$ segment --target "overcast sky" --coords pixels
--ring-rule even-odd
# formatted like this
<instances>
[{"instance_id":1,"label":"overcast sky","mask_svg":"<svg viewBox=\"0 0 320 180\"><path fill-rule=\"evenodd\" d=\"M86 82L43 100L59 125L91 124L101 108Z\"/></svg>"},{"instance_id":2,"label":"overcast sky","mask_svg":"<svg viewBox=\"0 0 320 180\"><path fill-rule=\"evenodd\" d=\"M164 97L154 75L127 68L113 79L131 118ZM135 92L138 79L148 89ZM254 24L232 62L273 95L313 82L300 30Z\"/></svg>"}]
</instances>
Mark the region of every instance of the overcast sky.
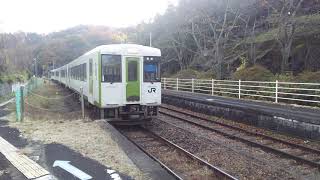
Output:
<instances>
[{"instance_id":1,"label":"overcast sky","mask_svg":"<svg viewBox=\"0 0 320 180\"><path fill-rule=\"evenodd\" d=\"M143 21L147 21L153 18L158 13L163 13L169 4L177 5L178 0L0 0L1 7L0 10L0 32L14 32L19 31L43 33L47 33L64 29L75 26L80 24L85 25L104 25L114 27L124 27L137 24Z\"/></svg>"}]
</instances>

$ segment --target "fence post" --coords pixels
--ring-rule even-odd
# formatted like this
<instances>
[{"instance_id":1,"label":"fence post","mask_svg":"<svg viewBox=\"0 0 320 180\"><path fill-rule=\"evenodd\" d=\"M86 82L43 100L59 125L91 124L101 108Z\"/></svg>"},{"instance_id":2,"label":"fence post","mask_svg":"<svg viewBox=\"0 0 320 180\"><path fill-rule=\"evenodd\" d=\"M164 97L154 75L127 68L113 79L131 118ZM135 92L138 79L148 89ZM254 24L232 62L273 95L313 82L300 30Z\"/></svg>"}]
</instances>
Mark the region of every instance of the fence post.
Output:
<instances>
[{"instance_id":1,"label":"fence post","mask_svg":"<svg viewBox=\"0 0 320 180\"><path fill-rule=\"evenodd\" d=\"M176 89L178 92L179 88L179 79L177 77L176 82Z\"/></svg>"},{"instance_id":2,"label":"fence post","mask_svg":"<svg viewBox=\"0 0 320 180\"><path fill-rule=\"evenodd\" d=\"M21 86L17 88L15 93L16 103L16 121L18 122L22 122L23 120L23 109L24 111L23 103L24 105L23 98L23 87Z\"/></svg>"},{"instance_id":3,"label":"fence post","mask_svg":"<svg viewBox=\"0 0 320 180\"><path fill-rule=\"evenodd\" d=\"M81 102L82 116L83 120L85 118L84 105L84 100L83 91L83 87L80 88L81 94Z\"/></svg>"},{"instance_id":4,"label":"fence post","mask_svg":"<svg viewBox=\"0 0 320 180\"><path fill-rule=\"evenodd\" d=\"M238 92L239 96L238 94L239 99L241 99L241 80L239 80L239 94Z\"/></svg>"},{"instance_id":5,"label":"fence post","mask_svg":"<svg viewBox=\"0 0 320 180\"><path fill-rule=\"evenodd\" d=\"M164 89L166 89L166 78L163 78L164 84Z\"/></svg>"},{"instance_id":6,"label":"fence post","mask_svg":"<svg viewBox=\"0 0 320 180\"><path fill-rule=\"evenodd\" d=\"M275 85L275 102L278 103L278 88L279 84L277 79Z\"/></svg>"},{"instance_id":7,"label":"fence post","mask_svg":"<svg viewBox=\"0 0 320 180\"><path fill-rule=\"evenodd\" d=\"M194 93L194 78L192 78L192 93Z\"/></svg>"},{"instance_id":8,"label":"fence post","mask_svg":"<svg viewBox=\"0 0 320 180\"><path fill-rule=\"evenodd\" d=\"M212 97L214 94L214 89L215 81L216 80L212 79Z\"/></svg>"}]
</instances>

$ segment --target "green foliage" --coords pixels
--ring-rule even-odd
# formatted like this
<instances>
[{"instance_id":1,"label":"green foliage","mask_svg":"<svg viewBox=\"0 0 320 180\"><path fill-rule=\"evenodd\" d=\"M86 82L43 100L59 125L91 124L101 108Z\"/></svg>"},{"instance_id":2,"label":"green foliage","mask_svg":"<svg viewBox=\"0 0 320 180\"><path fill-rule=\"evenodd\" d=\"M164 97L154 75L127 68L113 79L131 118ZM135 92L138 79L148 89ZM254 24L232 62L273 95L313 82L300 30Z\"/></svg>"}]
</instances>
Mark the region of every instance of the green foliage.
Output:
<instances>
[{"instance_id":1,"label":"green foliage","mask_svg":"<svg viewBox=\"0 0 320 180\"><path fill-rule=\"evenodd\" d=\"M273 79L274 77L273 73L267 69L259 65L256 65L248 68L244 68L237 71L233 74L233 78L234 80L238 80L255 81L269 81Z\"/></svg>"}]
</instances>

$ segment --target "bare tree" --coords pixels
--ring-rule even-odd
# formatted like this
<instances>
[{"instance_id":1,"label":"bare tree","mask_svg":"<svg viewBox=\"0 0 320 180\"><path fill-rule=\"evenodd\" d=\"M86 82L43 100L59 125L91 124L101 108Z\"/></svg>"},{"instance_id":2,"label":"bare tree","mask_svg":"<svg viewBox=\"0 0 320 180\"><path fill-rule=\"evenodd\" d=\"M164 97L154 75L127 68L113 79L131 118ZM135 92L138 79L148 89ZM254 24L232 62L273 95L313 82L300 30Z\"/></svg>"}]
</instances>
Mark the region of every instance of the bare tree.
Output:
<instances>
[{"instance_id":1,"label":"bare tree","mask_svg":"<svg viewBox=\"0 0 320 180\"><path fill-rule=\"evenodd\" d=\"M216 70L217 78L219 79L223 79L224 75L222 71L222 66L224 62L225 56L225 50L230 37L230 35L236 26L240 18L240 14L239 10L232 11L232 10L229 6L231 1L227 0L226 5L226 6L223 17L220 21L218 21L214 20L218 17L213 18L211 17L207 14L207 18L210 29L213 36L211 36L211 42L213 42L213 49L212 49L214 56L214 60L216 63L216 67L212 67Z\"/></svg>"},{"instance_id":2,"label":"bare tree","mask_svg":"<svg viewBox=\"0 0 320 180\"><path fill-rule=\"evenodd\" d=\"M281 72L283 73L289 70L290 70L288 66L289 65L289 61L291 58L291 53L292 45L296 32L297 26L296 28L297 22L295 18L297 13L300 8L302 3L305 0L300 0L296 3L295 4L295 0L282 0L282 8L278 16L277 24L278 26L278 32L276 35L276 39L280 47L282 56L281 67Z\"/></svg>"},{"instance_id":3,"label":"bare tree","mask_svg":"<svg viewBox=\"0 0 320 180\"><path fill-rule=\"evenodd\" d=\"M255 42L256 36L256 19L255 17L254 21L250 37L251 41L250 40L249 56L249 60L250 64L255 65L256 63L256 58L257 60L256 53L256 46Z\"/></svg>"}]
</instances>

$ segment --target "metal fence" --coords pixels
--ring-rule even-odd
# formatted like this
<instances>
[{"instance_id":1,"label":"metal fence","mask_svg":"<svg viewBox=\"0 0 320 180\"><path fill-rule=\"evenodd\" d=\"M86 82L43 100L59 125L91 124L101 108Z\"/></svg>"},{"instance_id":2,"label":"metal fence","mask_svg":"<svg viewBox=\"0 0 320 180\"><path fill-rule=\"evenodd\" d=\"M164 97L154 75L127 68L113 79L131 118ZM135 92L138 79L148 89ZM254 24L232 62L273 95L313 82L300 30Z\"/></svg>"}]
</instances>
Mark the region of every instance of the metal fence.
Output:
<instances>
[{"instance_id":1,"label":"metal fence","mask_svg":"<svg viewBox=\"0 0 320 180\"><path fill-rule=\"evenodd\" d=\"M39 87L42 85L43 85L44 81L44 79L42 78L32 77L27 83L23 85L24 89L23 87L23 95L25 96L29 95L30 92Z\"/></svg>"},{"instance_id":2,"label":"metal fence","mask_svg":"<svg viewBox=\"0 0 320 180\"><path fill-rule=\"evenodd\" d=\"M167 89L179 91L183 91L213 95L222 96L234 97L240 99L251 99L267 101L271 101L277 103L299 104L311 106L320 106L320 83L304 83L284 82L276 81L272 82L260 81L245 81L237 80L239 81L225 80L217 80L213 79L209 80L205 79L190 79L168 78L162 78L161 80L163 89Z\"/></svg>"}]
</instances>

